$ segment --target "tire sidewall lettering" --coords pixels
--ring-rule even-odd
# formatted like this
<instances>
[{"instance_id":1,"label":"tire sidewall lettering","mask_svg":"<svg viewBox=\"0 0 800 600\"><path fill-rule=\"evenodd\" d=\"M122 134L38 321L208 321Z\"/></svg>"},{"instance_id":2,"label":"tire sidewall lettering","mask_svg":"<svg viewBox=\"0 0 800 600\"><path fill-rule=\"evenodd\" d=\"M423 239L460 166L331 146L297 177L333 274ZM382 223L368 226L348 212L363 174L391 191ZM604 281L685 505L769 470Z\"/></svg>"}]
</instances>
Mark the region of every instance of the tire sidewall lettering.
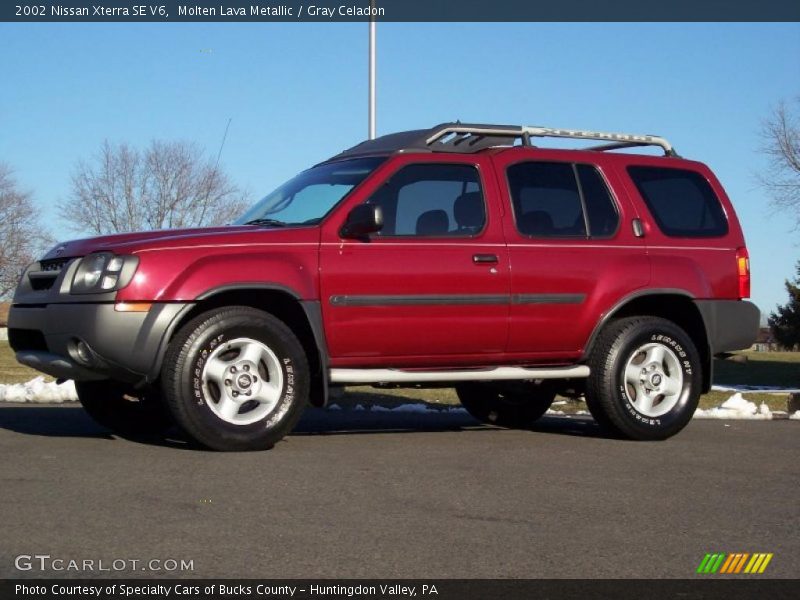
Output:
<instances>
[{"instance_id":1,"label":"tire sidewall lettering","mask_svg":"<svg viewBox=\"0 0 800 600\"><path fill-rule=\"evenodd\" d=\"M656 417L649 417L639 412L635 407L624 383L617 384L618 394L626 414L635 424L648 428L656 428L669 427L676 421L684 417L685 408L693 386L694 372L690 358L688 353L681 343L671 334L662 332L650 332L644 335L635 336L625 345L625 349L619 354L620 359L616 371L617 381L622 381L624 377L623 370L634 349L646 342L661 344L676 354L681 368L684 383L678 403L667 413Z\"/></svg>"}]
</instances>

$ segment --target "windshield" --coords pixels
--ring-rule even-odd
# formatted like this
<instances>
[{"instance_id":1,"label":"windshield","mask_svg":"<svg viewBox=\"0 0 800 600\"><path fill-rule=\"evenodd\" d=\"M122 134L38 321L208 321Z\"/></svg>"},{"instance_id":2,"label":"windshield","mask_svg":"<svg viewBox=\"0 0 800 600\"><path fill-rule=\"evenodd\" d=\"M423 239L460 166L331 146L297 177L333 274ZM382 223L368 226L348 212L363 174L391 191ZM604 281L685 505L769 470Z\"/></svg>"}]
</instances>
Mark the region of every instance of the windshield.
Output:
<instances>
[{"instance_id":1,"label":"windshield","mask_svg":"<svg viewBox=\"0 0 800 600\"><path fill-rule=\"evenodd\" d=\"M254 224L271 225L275 226L316 224L353 189L384 161L386 157L370 157L323 164L304 171L263 198L233 223L237 225Z\"/></svg>"}]
</instances>

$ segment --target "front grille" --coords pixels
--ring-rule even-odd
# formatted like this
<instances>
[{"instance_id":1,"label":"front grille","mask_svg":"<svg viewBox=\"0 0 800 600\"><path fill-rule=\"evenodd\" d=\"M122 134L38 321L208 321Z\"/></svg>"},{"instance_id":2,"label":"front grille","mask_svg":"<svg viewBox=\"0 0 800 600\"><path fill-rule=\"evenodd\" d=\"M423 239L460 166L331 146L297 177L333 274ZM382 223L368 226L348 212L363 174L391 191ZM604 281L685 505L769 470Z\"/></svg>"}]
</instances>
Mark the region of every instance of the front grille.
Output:
<instances>
[{"instance_id":1,"label":"front grille","mask_svg":"<svg viewBox=\"0 0 800 600\"><path fill-rule=\"evenodd\" d=\"M59 258L39 261L39 271L29 271L28 276L32 289L38 291L48 290L52 287L60 272L71 259L67 258Z\"/></svg>"},{"instance_id":2,"label":"front grille","mask_svg":"<svg viewBox=\"0 0 800 600\"><path fill-rule=\"evenodd\" d=\"M46 341L42 332L38 330L34 330L13 328L8 328L8 338L9 344L13 350L17 352L22 351L48 351Z\"/></svg>"},{"instance_id":3,"label":"front grille","mask_svg":"<svg viewBox=\"0 0 800 600\"><path fill-rule=\"evenodd\" d=\"M44 260L40 261L40 271L54 272L58 272L69 262L70 258L58 258L54 259Z\"/></svg>"}]
</instances>

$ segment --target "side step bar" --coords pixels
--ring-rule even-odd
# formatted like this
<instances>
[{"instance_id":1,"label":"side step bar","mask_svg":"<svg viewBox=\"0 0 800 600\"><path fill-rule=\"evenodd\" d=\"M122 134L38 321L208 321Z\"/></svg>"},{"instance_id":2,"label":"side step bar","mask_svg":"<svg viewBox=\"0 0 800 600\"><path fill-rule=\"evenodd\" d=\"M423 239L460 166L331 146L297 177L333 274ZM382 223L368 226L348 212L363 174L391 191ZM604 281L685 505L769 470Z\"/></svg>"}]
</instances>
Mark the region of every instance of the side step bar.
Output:
<instances>
[{"instance_id":1,"label":"side step bar","mask_svg":"<svg viewBox=\"0 0 800 600\"><path fill-rule=\"evenodd\" d=\"M375 383L411 383L494 380L560 379L587 378L590 373L589 367L583 365L568 367L544 368L502 367L483 369L436 371L384 369L330 369L330 383L360 384Z\"/></svg>"}]
</instances>

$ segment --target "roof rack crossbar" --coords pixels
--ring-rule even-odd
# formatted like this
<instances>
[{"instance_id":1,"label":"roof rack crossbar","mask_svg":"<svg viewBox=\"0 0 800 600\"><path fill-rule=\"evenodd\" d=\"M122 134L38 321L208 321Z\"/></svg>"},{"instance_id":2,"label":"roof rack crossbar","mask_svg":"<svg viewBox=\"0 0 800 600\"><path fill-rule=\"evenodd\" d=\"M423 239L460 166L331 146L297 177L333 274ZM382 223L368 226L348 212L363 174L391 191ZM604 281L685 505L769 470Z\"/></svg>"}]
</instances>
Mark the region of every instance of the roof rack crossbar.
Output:
<instances>
[{"instance_id":1,"label":"roof rack crossbar","mask_svg":"<svg viewBox=\"0 0 800 600\"><path fill-rule=\"evenodd\" d=\"M468 126L456 125L454 126L446 126L437 130L425 140L426 145L431 145L441 140L451 134L459 134L456 139L460 142L473 136L482 138L486 136L515 138L522 137L523 131L519 128L500 128L477 126Z\"/></svg>"}]
</instances>

